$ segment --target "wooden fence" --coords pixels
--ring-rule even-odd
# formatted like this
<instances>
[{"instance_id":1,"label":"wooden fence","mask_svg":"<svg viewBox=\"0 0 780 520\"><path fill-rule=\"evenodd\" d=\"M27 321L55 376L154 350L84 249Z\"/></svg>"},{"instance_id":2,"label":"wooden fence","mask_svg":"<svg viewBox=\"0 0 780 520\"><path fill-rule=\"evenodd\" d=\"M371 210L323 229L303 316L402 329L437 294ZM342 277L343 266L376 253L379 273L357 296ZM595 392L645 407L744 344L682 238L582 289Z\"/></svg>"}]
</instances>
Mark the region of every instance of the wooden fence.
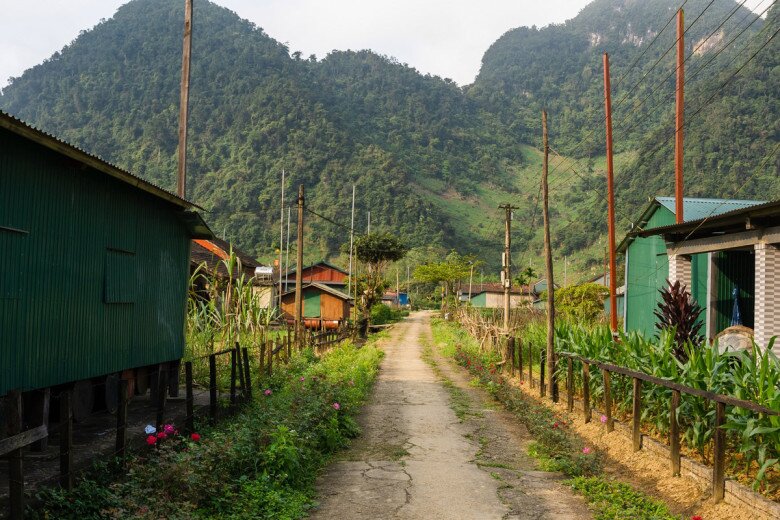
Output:
<instances>
[{"instance_id":1,"label":"wooden fence","mask_svg":"<svg viewBox=\"0 0 780 520\"><path fill-rule=\"evenodd\" d=\"M229 411L252 400L252 375L249 349L236 342L234 347L195 358L184 362L185 400L184 433L195 432L195 385L193 375L193 363L208 360L208 396L207 417L212 424L217 423L225 410L220 409L219 386L219 370L228 363L218 363L219 358L229 356ZM12 391L4 398L7 437L0 439L0 457L6 457L9 462L9 518L14 520L23 518L24 504L23 449L49 437L49 430L46 424L22 431L22 392ZM331 346L352 337L353 330L345 326L337 330L320 332L304 332L298 336L291 334L263 342L256 363L258 376L272 376L275 364L290 362L294 350L312 347L319 355ZM69 389L59 392L59 482L61 487L67 490L72 489L74 481L73 446L73 392ZM152 377L152 396L155 406L155 424L159 432L165 423L168 382L178 382L180 363L162 364L156 375ZM118 386L115 437L115 450L111 453L122 462L126 456L128 439L127 433L128 380L119 379Z\"/></svg>"},{"instance_id":2,"label":"wooden fence","mask_svg":"<svg viewBox=\"0 0 780 520\"><path fill-rule=\"evenodd\" d=\"M574 409L575 392L574 361L582 363L582 401L584 420L587 424L591 419L590 380L590 368L595 367L601 370L604 384L604 413L606 417L606 427L608 432L614 430L613 405L611 386L611 377L613 373L632 378L632 400L631 427L633 448L635 452L642 448L641 440L642 384L646 383L670 389L672 393L669 408L670 429L669 442L672 475L679 475L681 466L680 443L680 432L677 416L681 393L703 398L714 403L716 407L712 478L712 494L716 502L723 500L725 493L726 445L726 433L723 427L726 420L726 406L732 406L767 415L780 416L780 411L771 409L753 402L694 388L623 367L582 357L576 354L560 353L556 357L566 359L566 376L567 408L571 413ZM524 355L522 342L511 336L507 338L506 351L507 367L513 377L517 371L521 380L525 379L523 365ZM539 378L539 396L545 397L545 385L546 367L545 352L541 350L541 358ZM534 387L532 356L532 349L528 347L527 376L530 388ZM557 381L554 381L553 401L558 402ZM556 370L551 377L556 377L561 370Z\"/></svg>"}]
</instances>

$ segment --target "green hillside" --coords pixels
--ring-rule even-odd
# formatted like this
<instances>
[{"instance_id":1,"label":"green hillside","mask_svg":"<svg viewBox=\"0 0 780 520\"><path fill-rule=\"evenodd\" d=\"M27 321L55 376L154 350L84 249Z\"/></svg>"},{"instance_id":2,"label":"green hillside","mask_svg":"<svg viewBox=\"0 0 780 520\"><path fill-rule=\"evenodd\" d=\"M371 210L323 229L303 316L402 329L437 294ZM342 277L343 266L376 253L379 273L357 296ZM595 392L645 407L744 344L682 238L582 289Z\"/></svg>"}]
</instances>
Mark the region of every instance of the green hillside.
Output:
<instances>
[{"instance_id":1,"label":"green hillside","mask_svg":"<svg viewBox=\"0 0 780 520\"><path fill-rule=\"evenodd\" d=\"M601 52L612 54L619 226L624 230L649 195L669 194L672 185L671 132L674 91L673 54L661 56L675 41L673 24L661 32L679 2L675 0L596 0L566 24L510 30L487 50L476 83L463 88L369 51L335 51L322 59L302 57L234 13L204 0L196 0L192 68L188 196L209 210L206 216L215 231L267 260L278 245L281 170L288 172L288 197L301 182L306 186L309 207L337 222L348 225L352 183L357 186L357 220L363 228L369 210L373 227L399 232L411 246L480 254L491 272L498 264L503 231L497 206L507 201L517 205L513 237L517 263L537 262L542 249L538 197L540 169L540 110L549 109L552 150L575 160L553 156L551 211L556 255L570 257L572 279L601 270L605 224ZM179 83L183 5L165 0L133 0L40 65L13 79L0 95L0 108L172 190L175 184ZM777 41L770 42L723 90L710 94L777 31L778 8L763 22L732 0L689 0L686 5L687 48L696 51L689 62L688 114L709 102L686 127L686 187L691 196L778 197L778 68ZM344 227L307 215L307 260L335 255L347 237Z\"/></svg>"}]
</instances>

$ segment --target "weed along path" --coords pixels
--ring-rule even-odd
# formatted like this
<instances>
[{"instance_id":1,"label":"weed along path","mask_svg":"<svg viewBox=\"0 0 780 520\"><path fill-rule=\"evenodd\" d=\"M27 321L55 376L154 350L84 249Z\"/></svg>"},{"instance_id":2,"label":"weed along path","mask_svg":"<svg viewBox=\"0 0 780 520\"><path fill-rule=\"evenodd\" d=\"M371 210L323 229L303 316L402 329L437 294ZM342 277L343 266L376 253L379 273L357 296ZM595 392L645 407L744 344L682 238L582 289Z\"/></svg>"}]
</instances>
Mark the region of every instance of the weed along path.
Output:
<instances>
[{"instance_id":1,"label":"weed along path","mask_svg":"<svg viewBox=\"0 0 780 520\"><path fill-rule=\"evenodd\" d=\"M470 388L466 376L439 359L431 348L430 313L415 313L405 321L394 326L383 346L386 353L373 393L360 418L363 434L354 444L326 469L316 486L321 503L310 515L315 519L369 519L385 518L416 519L589 518L586 506L559 482L557 475L533 470L534 464L525 454L529 435L491 407L489 396L481 390Z\"/></svg>"}]
</instances>

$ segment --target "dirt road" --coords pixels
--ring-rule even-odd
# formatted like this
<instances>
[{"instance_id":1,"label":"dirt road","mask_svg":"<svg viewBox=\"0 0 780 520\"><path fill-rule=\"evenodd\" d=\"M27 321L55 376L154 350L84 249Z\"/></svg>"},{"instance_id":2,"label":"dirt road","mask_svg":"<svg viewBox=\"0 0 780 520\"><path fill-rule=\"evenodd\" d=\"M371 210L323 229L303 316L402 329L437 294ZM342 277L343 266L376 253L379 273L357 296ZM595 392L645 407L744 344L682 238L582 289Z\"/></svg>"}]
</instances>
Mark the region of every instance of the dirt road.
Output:
<instances>
[{"instance_id":1,"label":"dirt road","mask_svg":"<svg viewBox=\"0 0 780 520\"><path fill-rule=\"evenodd\" d=\"M374 391L360 418L363 434L353 445L328 467L318 482L319 506L310 516L316 519L417 519L586 518L590 516L583 502L560 483L559 475L535 471L533 461L525 454L529 435L510 415L495 409L489 396L481 390L470 387L465 373L437 355L432 343L428 313L416 313L393 328L390 337L383 345L386 353Z\"/></svg>"}]
</instances>

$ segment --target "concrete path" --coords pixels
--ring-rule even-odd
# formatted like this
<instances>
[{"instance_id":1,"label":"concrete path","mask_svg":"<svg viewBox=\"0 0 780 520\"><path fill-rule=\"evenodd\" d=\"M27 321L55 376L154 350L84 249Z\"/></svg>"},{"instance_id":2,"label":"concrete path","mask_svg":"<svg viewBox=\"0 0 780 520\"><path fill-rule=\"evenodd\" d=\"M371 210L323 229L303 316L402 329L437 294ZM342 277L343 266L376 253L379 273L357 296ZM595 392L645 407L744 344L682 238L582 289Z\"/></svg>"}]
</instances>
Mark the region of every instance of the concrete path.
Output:
<instances>
[{"instance_id":1,"label":"concrete path","mask_svg":"<svg viewBox=\"0 0 780 520\"><path fill-rule=\"evenodd\" d=\"M583 504L558 482L556 475L533 471L533 463L524 452L526 441L516 422L485 420L494 411L484 408L490 405L488 396L468 387L464 372L449 366L431 350L429 313L415 313L405 321L393 327L390 338L383 344L386 354L374 391L360 418L363 434L341 457L326 469L317 484L320 503L310 516L315 519L490 519L515 518L588 518L588 513ZM491 462L479 461L487 457Z\"/></svg>"}]
</instances>

